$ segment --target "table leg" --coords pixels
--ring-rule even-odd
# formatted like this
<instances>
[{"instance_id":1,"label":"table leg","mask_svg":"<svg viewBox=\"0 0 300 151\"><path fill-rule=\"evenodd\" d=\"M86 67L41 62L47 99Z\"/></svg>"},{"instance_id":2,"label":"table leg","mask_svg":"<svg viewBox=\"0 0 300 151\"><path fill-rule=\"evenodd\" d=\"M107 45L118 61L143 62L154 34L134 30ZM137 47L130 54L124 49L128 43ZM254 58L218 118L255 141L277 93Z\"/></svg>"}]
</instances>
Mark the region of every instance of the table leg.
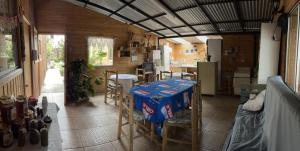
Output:
<instances>
[{"instance_id":1,"label":"table leg","mask_svg":"<svg viewBox=\"0 0 300 151\"><path fill-rule=\"evenodd\" d=\"M151 124L150 137L152 142L154 139L154 137L155 133L154 135L155 126L154 128L154 123L151 122Z\"/></svg>"}]
</instances>

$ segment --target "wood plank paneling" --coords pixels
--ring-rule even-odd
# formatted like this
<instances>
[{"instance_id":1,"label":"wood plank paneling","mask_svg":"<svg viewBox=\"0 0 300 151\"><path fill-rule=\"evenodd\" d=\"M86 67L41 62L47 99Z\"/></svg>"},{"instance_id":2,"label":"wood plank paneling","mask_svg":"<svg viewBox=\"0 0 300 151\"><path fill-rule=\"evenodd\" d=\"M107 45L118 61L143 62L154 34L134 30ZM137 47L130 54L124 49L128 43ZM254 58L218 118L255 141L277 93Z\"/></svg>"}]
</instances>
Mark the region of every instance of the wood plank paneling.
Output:
<instances>
[{"instance_id":1,"label":"wood plank paneling","mask_svg":"<svg viewBox=\"0 0 300 151\"><path fill-rule=\"evenodd\" d=\"M221 71L222 69L221 80L221 88L224 92L228 92L228 89L232 89L232 79L228 78L229 77L233 77L234 70L235 71L236 71L238 67L249 67L253 70L255 67L255 60L256 62L258 56L254 54L257 54L259 48L255 45L259 43L257 38L255 38L256 35L252 34L254 35L225 35L221 37L223 37L222 56L221 55L222 64ZM232 54L228 54L224 51L230 50L234 50L232 49L236 50Z\"/></svg>"},{"instance_id":2,"label":"wood plank paneling","mask_svg":"<svg viewBox=\"0 0 300 151\"><path fill-rule=\"evenodd\" d=\"M24 88L22 82L23 84L23 73L22 69L18 69L8 74L0 79L0 96L6 95L7 96L12 96L23 95L24 93Z\"/></svg>"},{"instance_id":3,"label":"wood plank paneling","mask_svg":"<svg viewBox=\"0 0 300 151\"><path fill-rule=\"evenodd\" d=\"M131 62L131 58L118 58L117 51L119 47L127 45L129 32L135 33L133 39L140 41L145 37L145 31L137 27L120 22L109 17L82 7L63 1L59 0L35 0L35 18L37 30L41 33L58 33L66 35L66 52L68 60L66 60L66 67L68 67L68 64L72 61L79 58L83 59L87 59L88 52L87 47L87 38L90 36L98 36L109 37L114 38L114 65L107 67L97 67L94 73L96 75L102 75L106 69L115 69L122 73L134 73L136 66L142 63L143 60L141 59L137 62ZM102 86L96 86L96 92L103 92L105 86L101 85ZM155 44L156 37L152 35L151 42L153 44ZM142 51L138 51L139 58L143 58Z\"/></svg>"}]
</instances>

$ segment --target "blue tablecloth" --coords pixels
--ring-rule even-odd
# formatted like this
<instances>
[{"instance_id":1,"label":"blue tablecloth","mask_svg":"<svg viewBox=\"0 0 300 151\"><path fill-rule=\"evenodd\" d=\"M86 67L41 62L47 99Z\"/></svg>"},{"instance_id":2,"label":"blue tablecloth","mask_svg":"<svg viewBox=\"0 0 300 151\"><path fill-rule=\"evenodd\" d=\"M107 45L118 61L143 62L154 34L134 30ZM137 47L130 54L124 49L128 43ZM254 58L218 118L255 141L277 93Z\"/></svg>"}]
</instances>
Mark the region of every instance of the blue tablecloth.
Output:
<instances>
[{"instance_id":1,"label":"blue tablecloth","mask_svg":"<svg viewBox=\"0 0 300 151\"><path fill-rule=\"evenodd\" d=\"M170 79L172 80L155 82L133 87L130 91L134 99L135 103L135 109L142 111L146 119L156 124L156 132L160 134L161 132L161 127L164 120L167 119L172 118L175 113L187 107L190 103L191 98L192 94L192 87L196 82L194 81L178 79Z\"/></svg>"}]
</instances>

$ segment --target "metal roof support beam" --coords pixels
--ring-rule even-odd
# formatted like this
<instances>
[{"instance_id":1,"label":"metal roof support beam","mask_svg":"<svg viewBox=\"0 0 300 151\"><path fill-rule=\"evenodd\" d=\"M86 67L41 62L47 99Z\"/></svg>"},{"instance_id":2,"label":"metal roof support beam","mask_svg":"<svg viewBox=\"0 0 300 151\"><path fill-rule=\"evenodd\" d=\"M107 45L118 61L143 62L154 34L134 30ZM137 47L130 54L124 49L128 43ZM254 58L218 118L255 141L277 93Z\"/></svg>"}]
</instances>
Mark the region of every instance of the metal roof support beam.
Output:
<instances>
[{"instance_id":1,"label":"metal roof support beam","mask_svg":"<svg viewBox=\"0 0 300 151\"><path fill-rule=\"evenodd\" d=\"M245 31L244 28L244 23L241 16L242 13L240 9L239 4L237 0L234 0L234 4L235 10L237 14L238 19L243 32Z\"/></svg>"},{"instance_id":2,"label":"metal roof support beam","mask_svg":"<svg viewBox=\"0 0 300 151\"><path fill-rule=\"evenodd\" d=\"M131 4L130 4L124 0L118 0L121 2L128 5L128 7L129 7L133 9L143 15L147 17L148 18L154 17L150 15L138 8ZM175 33L179 36L181 36L181 34L169 27L157 20L158 19L153 18L152 20L164 27L170 30Z\"/></svg>"},{"instance_id":3,"label":"metal roof support beam","mask_svg":"<svg viewBox=\"0 0 300 151\"><path fill-rule=\"evenodd\" d=\"M220 33L220 30L219 29L210 15L203 6L204 5L200 5L202 4L197 0L193 0L197 3L198 6L203 12L208 19L210 23L211 23L215 30L216 31L219 33Z\"/></svg>"},{"instance_id":4,"label":"metal roof support beam","mask_svg":"<svg viewBox=\"0 0 300 151\"><path fill-rule=\"evenodd\" d=\"M243 22L267 22L270 20L268 19L262 19L257 20L243 20ZM237 20L233 21L229 21L215 22L216 24L229 23L238 23L239 21L240 20ZM191 24L189 25L193 26L208 25L212 23L200 23L198 24ZM169 28L177 28L188 27L184 25L180 25L182 26L174 26ZM158 31L165 30L168 28L163 28L154 30L152 31Z\"/></svg>"},{"instance_id":5,"label":"metal roof support beam","mask_svg":"<svg viewBox=\"0 0 300 151\"><path fill-rule=\"evenodd\" d=\"M199 34L199 32L194 28L190 25L182 18L175 12L174 13L174 9L173 11L172 8L163 1L162 0L158 0L160 3L161 4L165 7L170 11L174 14L172 15L176 15L174 16L176 17L181 21L188 27L193 30L196 34Z\"/></svg>"},{"instance_id":6,"label":"metal roof support beam","mask_svg":"<svg viewBox=\"0 0 300 151\"><path fill-rule=\"evenodd\" d=\"M235 1L236 0L223 0L221 1L204 2L197 2L201 5L212 5L216 4L231 3ZM179 8L174 10L175 12L180 11L186 10L189 9L195 8L199 7L196 5L191 6L182 8ZM255 0L237 0L238 2L249 1L257 1ZM200 0L196 0L198 1Z\"/></svg>"},{"instance_id":7,"label":"metal roof support beam","mask_svg":"<svg viewBox=\"0 0 300 151\"><path fill-rule=\"evenodd\" d=\"M218 33L214 33L198 34L192 34L180 36L170 36L160 37L157 39L163 39L172 38L187 37L201 36L216 35L233 35L248 34L258 34L261 32L257 31L253 31L255 32L234 32Z\"/></svg>"},{"instance_id":8,"label":"metal roof support beam","mask_svg":"<svg viewBox=\"0 0 300 151\"><path fill-rule=\"evenodd\" d=\"M84 0L75 0L83 3L85 3L85 2L89 5L91 5L98 8L108 12L111 13L115 12L107 8L102 6L88 1L89 2L87 2ZM154 31L150 28L143 25L139 23L137 23L137 25L142 27L146 29L150 32L153 32L163 37L165 37L164 35L156 31ZM129 18L126 17L120 14L116 13L113 15L115 15L130 22L135 22Z\"/></svg>"},{"instance_id":9,"label":"metal roof support beam","mask_svg":"<svg viewBox=\"0 0 300 151\"><path fill-rule=\"evenodd\" d=\"M111 16L118 12L124 8L129 4L133 3L135 0L130 0L132 1L128 2L128 4L125 4L115 11L109 15L107 16Z\"/></svg>"},{"instance_id":10,"label":"metal roof support beam","mask_svg":"<svg viewBox=\"0 0 300 151\"><path fill-rule=\"evenodd\" d=\"M166 13L161 13L147 18L145 19L140 20L133 23L130 24L134 24L146 21L152 19L160 17L166 15Z\"/></svg>"}]
</instances>

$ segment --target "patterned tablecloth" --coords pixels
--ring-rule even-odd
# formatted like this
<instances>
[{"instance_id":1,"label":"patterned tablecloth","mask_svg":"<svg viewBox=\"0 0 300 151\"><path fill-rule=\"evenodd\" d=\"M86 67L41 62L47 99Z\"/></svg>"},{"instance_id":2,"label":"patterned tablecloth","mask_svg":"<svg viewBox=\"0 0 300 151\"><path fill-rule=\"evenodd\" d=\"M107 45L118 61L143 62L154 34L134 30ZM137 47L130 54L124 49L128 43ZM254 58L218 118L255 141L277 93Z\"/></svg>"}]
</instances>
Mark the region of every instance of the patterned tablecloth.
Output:
<instances>
[{"instance_id":1,"label":"patterned tablecloth","mask_svg":"<svg viewBox=\"0 0 300 151\"><path fill-rule=\"evenodd\" d=\"M176 79L170 79L172 80L155 82L133 87L130 91L135 101L135 109L142 111L146 119L156 124L156 133L161 135L161 126L165 119L172 118L175 113L183 109L189 105L191 100L192 92L192 88L195 83L195 81Z\"/></svg>"}]
</instances>

